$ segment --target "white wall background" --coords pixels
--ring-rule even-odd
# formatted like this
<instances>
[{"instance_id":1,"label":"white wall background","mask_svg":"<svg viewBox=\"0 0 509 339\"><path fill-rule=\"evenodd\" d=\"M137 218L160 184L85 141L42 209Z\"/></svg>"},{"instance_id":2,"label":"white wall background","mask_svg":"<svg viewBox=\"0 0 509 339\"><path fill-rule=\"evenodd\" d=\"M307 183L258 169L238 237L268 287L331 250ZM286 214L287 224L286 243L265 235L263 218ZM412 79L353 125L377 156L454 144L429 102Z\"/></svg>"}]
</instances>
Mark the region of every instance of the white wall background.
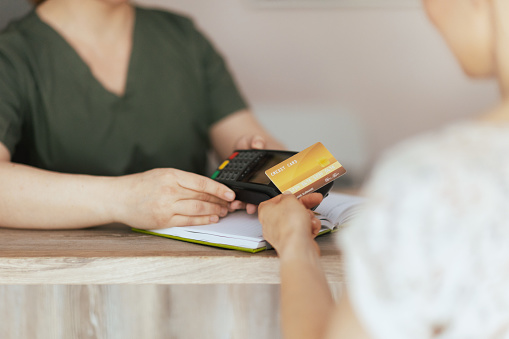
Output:
<instances>
[{"instance_id":1,"label":"white wall background","mask_svg":"<svg viewBox=\"0 0 509 339\"><path fill-rule=\"evenodd\" d=\"M0 30L2 30L13 18L17 18L22 16L30 10L31 6L28 0L0 0Z\"/></svg>"},{"instance_id":2,"label":"white wall background","mask_svg":"<svg viewBox=\"0 0 509 339\"><path fill-rule=\"evenodd\" d=\"M143 5L171 9L191 15L227 58L240 86L260 120L291 149L299 150L321 140L349 171L349 179L360 182L384 149L409 136L461 118L470 117L494 104L499 97L495 83L491 81L471 81L465 77L440 37L417 4L420 0L407 0L415 5L401 7L311 7L291 9L263 8L252 6L250 0L136 0ZM25 0L0 0L0 28L10 18L21 15L29 9Z\"/></svg>"},{"instance_id":3,"label":"white wall background","mask_svg":"<svg viewBox=\"0 0 509 339\"><path fill-rule=\"evenodd\" d=\"M470 117L494 104L499 97L495 82L483 80L474 82L466 78L438 34L428 21L420 6L379 8L331 8L267 9L253 7L247 0L137 0L141 4L171 9L191 15L227 58L240 86L260 119L291 148L297 150L307 147L315 141L322 141L350 172L350 179L360 181L383 150L406 137L461 118Z\"/></svg>"}]
</instances>

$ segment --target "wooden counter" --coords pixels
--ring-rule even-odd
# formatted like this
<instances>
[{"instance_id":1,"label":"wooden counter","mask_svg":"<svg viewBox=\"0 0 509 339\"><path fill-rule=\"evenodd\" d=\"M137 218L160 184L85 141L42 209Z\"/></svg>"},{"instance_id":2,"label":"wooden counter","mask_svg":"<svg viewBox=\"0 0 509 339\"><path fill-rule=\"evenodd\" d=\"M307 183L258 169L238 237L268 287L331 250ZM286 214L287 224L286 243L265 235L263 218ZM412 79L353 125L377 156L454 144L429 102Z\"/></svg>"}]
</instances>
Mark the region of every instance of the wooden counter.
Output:
<instances>
[{"instance_id":1,"label":"wooden counter","mask_svg":"<svg viewBox=\"0 0 509 339\"><path fill-rule=\"evenodd\" d=\"M279 319L279 262L274 249L254 254L189 243L135 232L125 225L108 225L89 229L49 231L0 229L0 338L112 338L127 339L150 338L208 338L212 339L235 338L247 339L266 338L281 339ZM334 295L338 296L341 290L342 272L340 254L335 244L338 233L322 235L317 240L322 252L321 261Z\"/></svg>"},{"instance_id":2,"label":"wooden counter","mask_svg":"<svg viewBox=\"0 0 509 339\"><path fill-rule=\"evenodd\" d=\"M169 284L279 284L279 265L275 250L270 250L254 254L222 249L133 232L129 227L122 225L109 225L80 230L39 231L35 230L21 230L0 228L0 284ZM334 243L338 233L323 235L317 239L322 255L321 261L330 283L339 283L342 279L340 255Z\"/></svg>"}]
</instances>

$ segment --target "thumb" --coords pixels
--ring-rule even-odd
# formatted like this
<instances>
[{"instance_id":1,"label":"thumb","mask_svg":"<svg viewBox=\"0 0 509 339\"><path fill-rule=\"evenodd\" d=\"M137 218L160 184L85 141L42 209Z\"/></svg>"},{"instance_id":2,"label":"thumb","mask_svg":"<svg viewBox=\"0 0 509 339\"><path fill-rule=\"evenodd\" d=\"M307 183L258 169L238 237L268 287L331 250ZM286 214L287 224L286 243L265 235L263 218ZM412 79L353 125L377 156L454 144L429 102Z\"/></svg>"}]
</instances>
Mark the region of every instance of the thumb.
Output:
<instances>
[{"instance_id":1,"label":"thumb","mask_svg":"<svg viewBox=\"0 0 509 339\"><path fill-rule=\"evenodd\" d=\"M265 139L261 136L260 135L256 135L252 137L251 142L251 148L256 149L261 149L265 148L266 143Z\"/></svg>"}]
</instances>

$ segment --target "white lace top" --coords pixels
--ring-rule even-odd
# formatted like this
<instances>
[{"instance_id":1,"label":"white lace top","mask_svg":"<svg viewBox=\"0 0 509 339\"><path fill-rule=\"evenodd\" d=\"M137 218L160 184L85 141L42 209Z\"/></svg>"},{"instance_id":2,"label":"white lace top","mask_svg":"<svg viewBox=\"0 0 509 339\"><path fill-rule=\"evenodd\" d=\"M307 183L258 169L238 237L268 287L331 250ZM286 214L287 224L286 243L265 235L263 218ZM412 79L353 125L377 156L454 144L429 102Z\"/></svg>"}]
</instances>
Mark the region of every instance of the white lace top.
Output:
<instances>
[{"instance_id":1,"label":"white lace top","mask_svg":"<svg viewBox=\"0 0 509 339\"><path fill-rule=\"evenodd\" d=\"M423 136L401 145L388 154L375 171L365 191L369 199L364 213L350 226L343 231L341 244L345 259L348 292L357 315L373 338L394 339L449 338L509 338L509 125L498 126L469 122Z\"/></svg>"}]
</instances>

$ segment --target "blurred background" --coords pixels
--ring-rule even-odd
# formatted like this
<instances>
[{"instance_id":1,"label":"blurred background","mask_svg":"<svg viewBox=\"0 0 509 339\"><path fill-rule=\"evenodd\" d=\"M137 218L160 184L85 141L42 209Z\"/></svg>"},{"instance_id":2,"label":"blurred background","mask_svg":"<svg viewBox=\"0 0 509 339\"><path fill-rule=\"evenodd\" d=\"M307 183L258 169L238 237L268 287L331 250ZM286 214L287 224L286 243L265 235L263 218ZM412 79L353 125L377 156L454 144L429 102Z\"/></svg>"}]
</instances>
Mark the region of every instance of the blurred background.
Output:
<instances>
[{"instance_id":1,"label":"blurred background","mask_svg":"<svg viewBox=\"0 0 509 339\"><path fill-rule=\"evenodd\" d=\"M377 158L389 147L405 138L459 119L469 118L489 108L499 98L496 84L490 80L470 80L464 75L438 34L428 21L418 0L160 0L136 0L139 5L173 10L191 16L227 59L239 85L254 111L264 125L292 150L299 151L318 141L323 143L349 171L342 184L358 185L366 178ZM0 28L10 19L22 15L31 8L26 0L1 0L0 11Z\"/></svg>"}]
</instances>

